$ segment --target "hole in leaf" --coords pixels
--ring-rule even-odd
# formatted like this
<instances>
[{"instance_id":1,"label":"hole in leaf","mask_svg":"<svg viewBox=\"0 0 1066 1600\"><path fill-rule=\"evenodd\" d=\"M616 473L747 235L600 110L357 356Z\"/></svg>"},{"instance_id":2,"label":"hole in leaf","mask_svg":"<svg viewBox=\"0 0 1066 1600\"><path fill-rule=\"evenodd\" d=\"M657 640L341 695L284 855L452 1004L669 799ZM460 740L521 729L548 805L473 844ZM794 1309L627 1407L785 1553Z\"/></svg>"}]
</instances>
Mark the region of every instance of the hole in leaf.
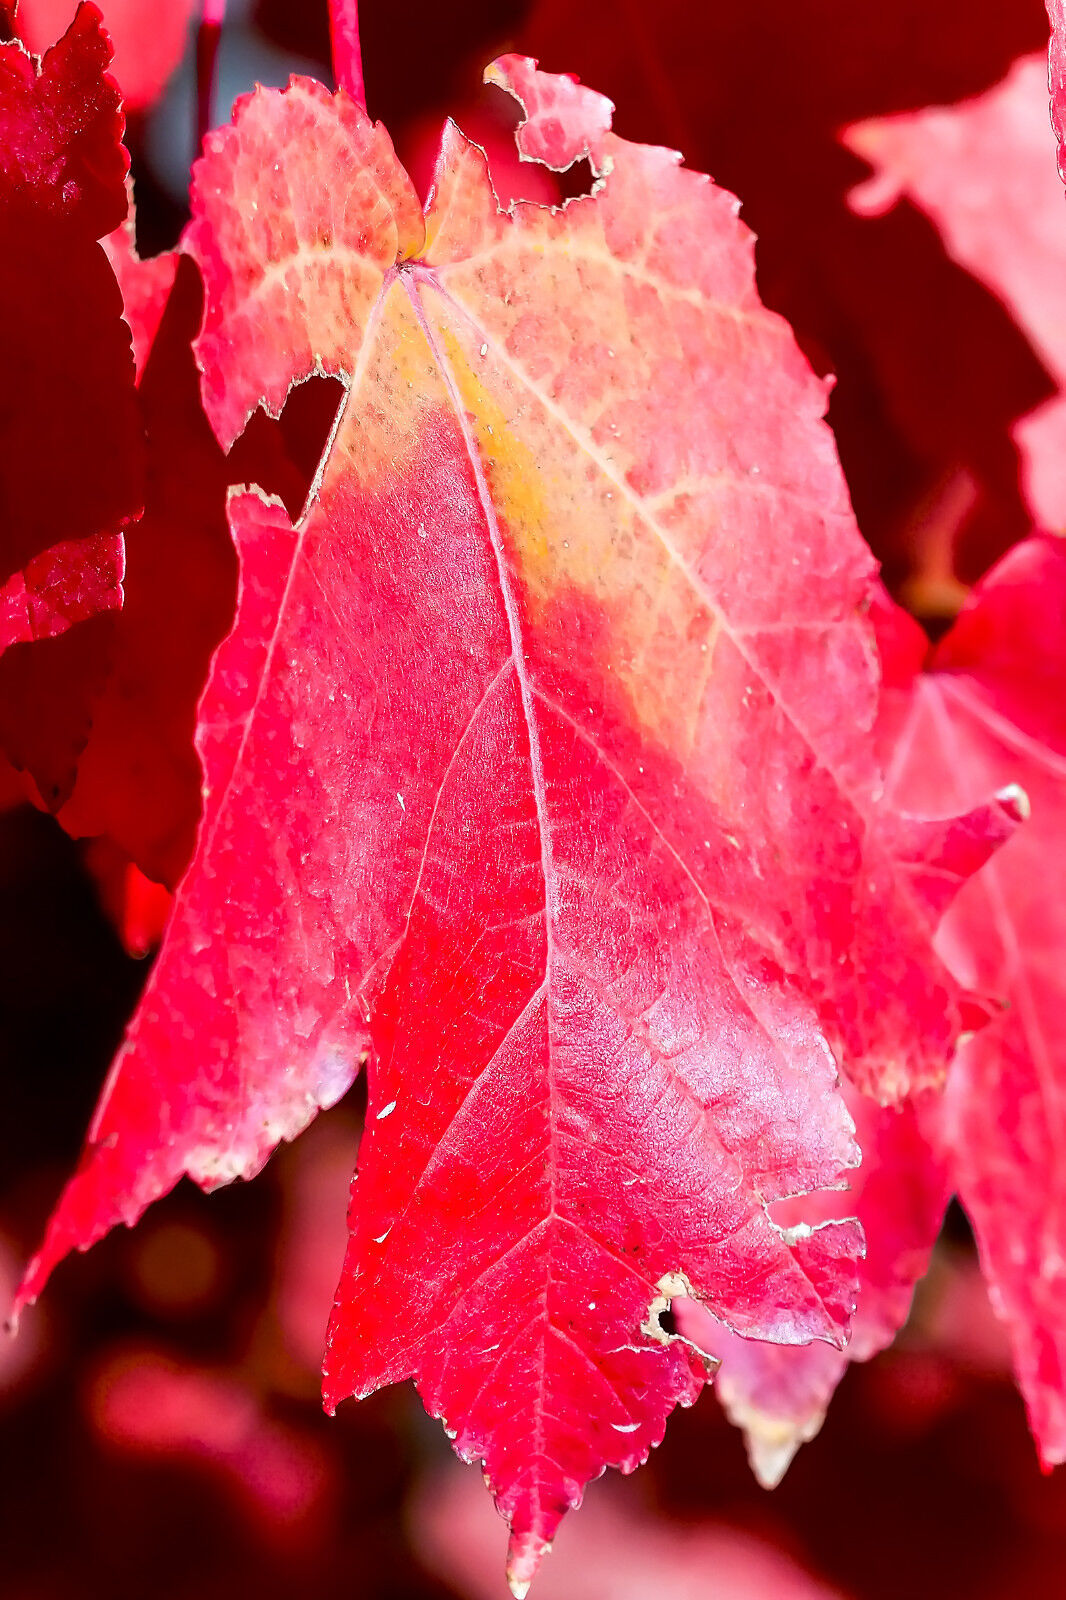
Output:
<instances>
[{"instance_id":1,"label":"hole in leaf","mask_svg":"<svg viewBox=\"0 0 1066 1600\"><path fill-rule=\"evenodd\" d=\"M658 1313L658 1325L663 1334L669 1337L677 1336L680 1331L676 1316L671 1305Z\"/></svg>"},{"instance_id":2,"label":"hole in leaf","mask_svg":"<svg viewBox=\"0 0 1066 1600\"><path fill-rule=\"evenodd\" d=\"M594 181L593 170L587 157L579 159L563 172L557 172L539 162L521 159L515 140L516 132L525 115L521 107L511 95L497 85L486 85L472 106L457 119L464 132L485 149L494 188L502 206L522 200L557 206L566 200L591 193Z\"/></svg>"},{"instance_id":3,"label":"hole in leaf","mask_svg":"<svg viewBox=\"0 0 1066 1600\"><path fill-rule=\"evenodd\" d=\"M345 394L345 385L337 378L316 374L292 387L280 416L276 420L259 407L228 456L228 474L230 483L255 483L267 493L280 497L293 523L303 514L315 483Z\"/></svg>"},{"instance_id":4,"label":"hole in leaf","mask_svg":"<svg viewBox=\"0 0 1066 1600\"><path fill-rule=\"evenodd\" d=\"M966 1213L957 1198L953 1197L946 1210L941 1231L941 1238L949 1244L965 1253L974 1254L976 1249L972 1226Z\"/></svg>"},{"instance_id":5,"label":"hole in leaf","mask_svg":"<svg viewBox=\"0 0 1066 1600\"><path fill-rule=\"evenodd\" d=\"M553 175L559 188L560 201L584 197L591 195L596 179L589 157L582 157L564 171Z\"/></svg>"},{"instance_id":6,"label":"hole in leaf","mask_svg":"<svg viewBox=\"0 0 1066 1600\"><path fill-rule=\"evenodd\" d=\"M360 1059L359 1066L351 1086L337 1104L346 1108L354 1123L361 1131L366 1119L368 1100L368 1057L365 1053Z\"/></svg>"},{"instance_id":7,"label":"hole in leaf","mask_svg":"<svg viewBox=\"0 0 1066 1600\"><path fill-rule=\"evenodd\" d=\"M521 160L514 137L523 116L522 108L512 96L497 85L482 86L466 101L453 106L454 119L462 132L485 152L494 191L501 206L508 207L521 200L547 206L558 206L568 199L591 193L595 177L589 160L583 157L561 174L535 161ZM405 129L399 145L401 158L424 201L428 193L439 147L442 123L436 109Z\"/></svg>"}]
</instances>

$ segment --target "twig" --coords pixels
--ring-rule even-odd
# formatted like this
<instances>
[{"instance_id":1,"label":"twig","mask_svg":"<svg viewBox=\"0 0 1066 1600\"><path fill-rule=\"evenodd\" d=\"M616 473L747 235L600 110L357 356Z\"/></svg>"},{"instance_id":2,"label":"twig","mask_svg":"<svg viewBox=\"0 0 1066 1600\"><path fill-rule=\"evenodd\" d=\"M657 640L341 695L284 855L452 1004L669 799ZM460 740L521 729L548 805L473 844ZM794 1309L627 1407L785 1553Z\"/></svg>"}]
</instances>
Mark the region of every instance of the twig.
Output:
<instances>
[{"instance_id":1,"label":"twig","mask_svg":"<svg viewBox=\"0 0 1066 1600\"><path fill-rule=\"evenodd\" d=\"M197 104L197 151L201 150L204 137L213 124L213 110L218 52L225 11L226 0L203 0L203 8L197 36L196 54Z\"/></svg>"},{"instance_id":2,"label":"twig","mask_svg":"<svg viewBox=\"0 0 1066 1600\"><path fill-rule=\"evenodd\" d=\"M330 27L335 81L338 87L343 89L365 109L366 105L358 16L358 0L329 0Z\"/></svg>"}]
</instances>

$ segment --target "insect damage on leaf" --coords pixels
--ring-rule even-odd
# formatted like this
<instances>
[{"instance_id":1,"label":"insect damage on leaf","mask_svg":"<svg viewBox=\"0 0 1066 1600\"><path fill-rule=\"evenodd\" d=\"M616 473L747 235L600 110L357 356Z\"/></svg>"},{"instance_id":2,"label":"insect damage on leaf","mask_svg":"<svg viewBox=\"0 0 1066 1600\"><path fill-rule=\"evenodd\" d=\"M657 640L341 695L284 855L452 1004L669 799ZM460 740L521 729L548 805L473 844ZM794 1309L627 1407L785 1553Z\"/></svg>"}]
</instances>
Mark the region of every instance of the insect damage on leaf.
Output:
<instances>
[{"instance_id":1,"label":"insect damage on leaf","mask_svg":"<svg viewBox=\"0 0 1066 1600\"><path fill-rule=\"evenodd\" d=\"M703 1359L708 1375L712 1376L718 1364L716 1358L703 1352L696 1344L677 1331L677 1320L673 1312L673 1301L684 1298L697 1299L693 1286L683 1272L671 1272L663 1275L655 1286L656 1292L649 1306L647 1314L640 1326L640 1333L666 1346L676 1339L691 1346L694 1352Z\"/></svg>"},{"instance_id":2,"label":"insect damage on leaf","mask_svg":"<svg viewBox=\"0 0 1066 1600\"><path fill-rule=\"evenodd\" d=\"M236 622L215 658L199 714L205 816L160 956L108 1083L86 1150L21 1291L30 1299L62 1254L135 1217L186 1172L207 1186L258 1170L274 1145L339 1097L368 1056L368 1112L325 1368L326 1405L411 1376L465 1459L480 1459L511 1531L510 1581L522 1593L564 1513L607 1464L631 1471L707 1379L703 1356L641 1330L656 1297L678 1282L743 1337L842 1344L854 1299L860 1230L849 1220L807 1228L802 1197L838 1186L858 1157L830 1040L854 1075L889 1100L939 1076L964 1017L958 989L930 955L929 934L950 892L1008 831L995 806L930 829L884 808L874 746L877 664L866 612L875 584L823 418L826 391L754 289L751 241L732 198L667 152L617 139L604 98L512 56L491 70L529 109L519 147L557 167L586 155L604 182L560 209L498 208L483 154L449 124L425 214L381 127L309 79L245 98L196 169L187 249L202 269L207 303L198 348L207 415L227 448L260 404L277 414L294 382L321 372L348 389L315 491L295 527L279 502L249 491L229 503L241 568ZM769 1209L788 1199L798 1213L779 1227Z\"/></svg>"}]
</instances>

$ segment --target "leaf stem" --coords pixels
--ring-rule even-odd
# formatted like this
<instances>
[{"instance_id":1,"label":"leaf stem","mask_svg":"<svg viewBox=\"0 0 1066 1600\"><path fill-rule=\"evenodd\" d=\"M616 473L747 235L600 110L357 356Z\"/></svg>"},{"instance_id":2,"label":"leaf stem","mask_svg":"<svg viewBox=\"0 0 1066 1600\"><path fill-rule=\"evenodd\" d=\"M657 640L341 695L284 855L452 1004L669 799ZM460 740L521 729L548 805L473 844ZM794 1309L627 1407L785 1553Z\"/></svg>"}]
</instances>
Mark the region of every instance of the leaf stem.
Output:
<instances>
[{"instance_id":1,"label":"leaf stem","mask_svg":"<svg viewBox=\"0 0 1066 1600\"><path fill-rule=\"evenodd\" d=\"M201 151L204 137L213 124L213 109L219 44L225 13L226 0L204 0L196 46L197 112L197 152Z\"/></svg>"},{"instance_id":2,"label":"leaf stem","mask_svg":"<svg viewBox=\"0 0 1066 1600\"><path fill-rule=\"evenodd\" d=\"M329 0L330 27L335 81L338 88L343 88L365 111L366 105L358 15L358 0Z\"/></svg>"}]
</instances>

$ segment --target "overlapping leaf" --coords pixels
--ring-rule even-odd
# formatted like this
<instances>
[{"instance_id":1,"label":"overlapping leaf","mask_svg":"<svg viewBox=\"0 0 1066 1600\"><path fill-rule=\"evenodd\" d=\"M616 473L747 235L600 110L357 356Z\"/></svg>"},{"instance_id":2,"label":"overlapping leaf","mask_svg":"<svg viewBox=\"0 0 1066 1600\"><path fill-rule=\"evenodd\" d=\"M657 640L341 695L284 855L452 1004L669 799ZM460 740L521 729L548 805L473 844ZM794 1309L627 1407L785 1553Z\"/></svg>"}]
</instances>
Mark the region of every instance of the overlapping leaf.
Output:
<instances>
[{"instance_id":1,"label":"overlapping leaf","mask_svg":"<svg viewBox=\"0 0 1066 1600\"><path fill-rule=\"evenodd\" d=\"M1066 987L1066 738L1062 689L1066 676L1066 547L1056 537L1032 537L1008 555L979 587L910 698L898 737L893 785L900 802L929 812L952 811L1012 782L1028 795L1032 818L964 890L942 924L937 947L963 980L1009 1002L1005 1011L961 1048L949 1081L943 1121L954 1183L973 1223L994 1302L1010 1327L1017 1371L1041 1455L1047 1464L1066 1460L1066 1188L1066 1048L1062 1027Z\"/></svg>"},{"instance_id":2,"label":"overlapping leaf","mask_svg":"<svg viewBox=\"0 0 1066 1600\"><path fill-rule=\"evenodd\" d=\"M249 479L272 485L296 511L303 502L310 468L302 473L293 458L306 454L305 441L260 417L227 459L202 410L192 342L200 326L203 298L195 266L172 252L143 261L134 249L132 217L102 242L123 294L123 315L132 333L138 376L138 400L148 440L144 515L125 535L125 604L110 633L108 674L92 700L91 732L79 755L73 791L56 815L72 836L101 836L107 841L95 857L115 864L114 847L154 881L175 887L191 857L200 810L200 768L193 742L197 706L212 655L233 617L237 566L225 512L229 484ZM311 414L301 392L303 430L317 455L324 422Z\"/></svg>"},{"instance_id":3,"label":"overlapping leaf","mask_svg":"<svg viewBox=\"0 0 1066 1600\"><path fill-rule=\"evenodd\" d=\"M196 0L167 0L162 4L145 4L143 0L106 0L104 20L115 49L114 71L127 108L140 109L149 106L158 97L185 50L191 23L199 8ZM29 50L41 53L69 26L78 0L18 0L17 27Z\"/></svg>"},{"instance_id":4,"label":"overlapping leaf","mask_svg":"<svg viewBox=\"0 0 1066 1600\"><path fill-rule=\"evenodd\" d=\"M179 259L176 251L168 251L144 260L137 251L132 182L128 181L128 210L122 224L101 241L119 286L123 303L123 316L131 331L137 380L142 376L174 284Z\"/></svg>"},{"instance_id":5,"label":"overlapping leaf","mask_svg":"<svg viewBox=\"0 0 1066 1600\"><path fill-rule=\"evenodd\" d=\"M681 1330L722 1362L715 1379L715 1392L731 1421L743 1429L753 1471L766 1488L774 1486L783 1475L800 1445L815 1436L849 1361L866 1361L890 1345L907 1317L916 1282L924 1275L949 1195L948 1169L937 1138L927 1136L925 1124L935 1123L938 1100L928 1096L923 1104L884 1109L852 1090L846 1094L862 1155L861 1167L852 1175L850 1196L823 1197L820 1203L825 1218L840 1216L843 1203L853 1209L863 1227L867 1250L860 1266L858 1298L849 1343L844 1351L824 1343L792 1346L739 1338L693 1302L681 1303L677 1312Z\"/></svg>"},{"instance_id":6,"label":"overlapping leaf","mask_svg":"<svg viewBox=\"0 0 1066 1600\"><path fill-rule=\"evenodd\" d=\"M119 257L127 311L144 364L138 392L149 444L145 515L127 537L126 604L113 632L109 676L94 701L91 733L80 758L71 796L58 814L61 822L73 835L106 835L152 877L173 886L190 860L200 805L200 770L193 743L196 708L211 658L232 617L236 583L235 559L226 523L227 464L202 411L191 343L199 324L202 297L193 264L185 262L168 300L164 273L173 276L174 261L139 262L127 252Z\"/></svg>"},{"instance_id":7,"label":"overlapping leaf","mask_svg":"<svg viewBox=\"0 0 1066 1600\"><path fill-rule=\"evenodd\" d=\"M822 417L826 397L780 320L761 308L734 200L666 152L616 139L603 98L512 57L493 70L526 104L522 152L559 168L588 153L597 192L560 210L498 210L481 152L448 125L426 215L383 133L352 103L308 81L248 98L197 169L189 247L204 273L207 311L198 347L208 414L227 447L260 402L277 412L298 379L331 372L349 391L306 513L295 528L280 504L249 492L230 503L242 570L237 612L200 707L205 819L160 958L97 1113L87 1150L22 1290L34 1295L58 1257L138 1213L186 1172L207 1186L256 1171L276 1143L340 1096L369 1057L369 1105L349 1250L326 1356L327 1403L412 1375L466 1457L480 1456L512 1529L511 1583L524 1587L564 1511L607 1463L633 1468L705 1379L703 1360L660 1330L656 1311L692 1292L738 1333L783 1341L840 1340L853 1296L856 1229L770 1213L777 1202L836 1186L856 1155L827 1037L861 1083L888 1100L938 1078L966 1011L927 939L951 892L1011 826L1000 807L926 827L883 807L873 744L877 664L867 619L875 582Z\"/></svg>"},{"instance_id":8,"label":"overlapping leaf","mask_svg":"<svg viewBox=\"0 0 1066 1600\"><path fill-rule=\"evenodd\" d=\"M1059 540L1035 537L1011 552L983 582L923 676L901 699L893 780L899 802L930 812L950 810L1011 781L1023 785L1033 817L1005 852L969 885L940 928L939 949L962 981L1006 998L1008 1009L962 1048L950 1081L942 1123L952 1179L973 1221L994 1302L1010 1328L1016 1368L1041 1456L1047 1465L1066 1459L1066 1384L1062 1338L1065 1241L1061 1171L1066 1062L1059 1046L1066 936L1059 869L1066 843L1066 733L1062 723L1061 686L1066 665L1066 555ZM1019 61L1001 86L979 100L852 129L848 139L879 171L872 199L904 191L934 217L953 253L1008 302L1062 385L1066 369L1062 330L1062 286L1066 257L1066 213L1050 160L1045 59ZM1066 404L1060 394L1017 425L1027 496L1036 516L1057 527L1066 515ZM1063 15L1058 0L1050 0L1052 119L1061 142Z\"/></svg>"},{"instance_id":9,"label":"overlapping leaf","mask_svg":"<svg viewBox=\"0 0 1066 1600\"><path fill-rule=\"evenodd\" d=\"M855 195L856 203L868 214L880 213L904 196L931 218L952 257L1005 302L1053 377L1059 392L1019 420L1011 429L1020 457L1021 484L1032 518L1048 527L1061 525L1066 512L1066 325L1062 312L1062 286L1066 268L1066 204L1055 172L1052 135L1048 125L1047 58L1043 52L1017 61L1002 82L977 99L856 125L844 133L849 146L873 166L876 176Z\"/></svg>"},{"instance_id":10,"label":"overlapping leaf","mask_svg":"<svg viewBox=\"0 0 1066 1600\"><path fill-rule=\"evenodd\" d=\"M0 743L16 765L30 770L47 802L61 801L72 783L76 756L87 735L92 698L107 672L110 612L122 603L123 530L140 512L143 501L143 432L136 406L133 364L119 289L99 241L125 217L127 156L121 142L123 122L117 90L105 71L111 51L95 7L83 4L65 37L39 63L17 43L0 45L0 292L8 310L0 327L0 365L4 374L4 449L0 472L4 520L0 542Z\"/></svg>"}]
</instances>

